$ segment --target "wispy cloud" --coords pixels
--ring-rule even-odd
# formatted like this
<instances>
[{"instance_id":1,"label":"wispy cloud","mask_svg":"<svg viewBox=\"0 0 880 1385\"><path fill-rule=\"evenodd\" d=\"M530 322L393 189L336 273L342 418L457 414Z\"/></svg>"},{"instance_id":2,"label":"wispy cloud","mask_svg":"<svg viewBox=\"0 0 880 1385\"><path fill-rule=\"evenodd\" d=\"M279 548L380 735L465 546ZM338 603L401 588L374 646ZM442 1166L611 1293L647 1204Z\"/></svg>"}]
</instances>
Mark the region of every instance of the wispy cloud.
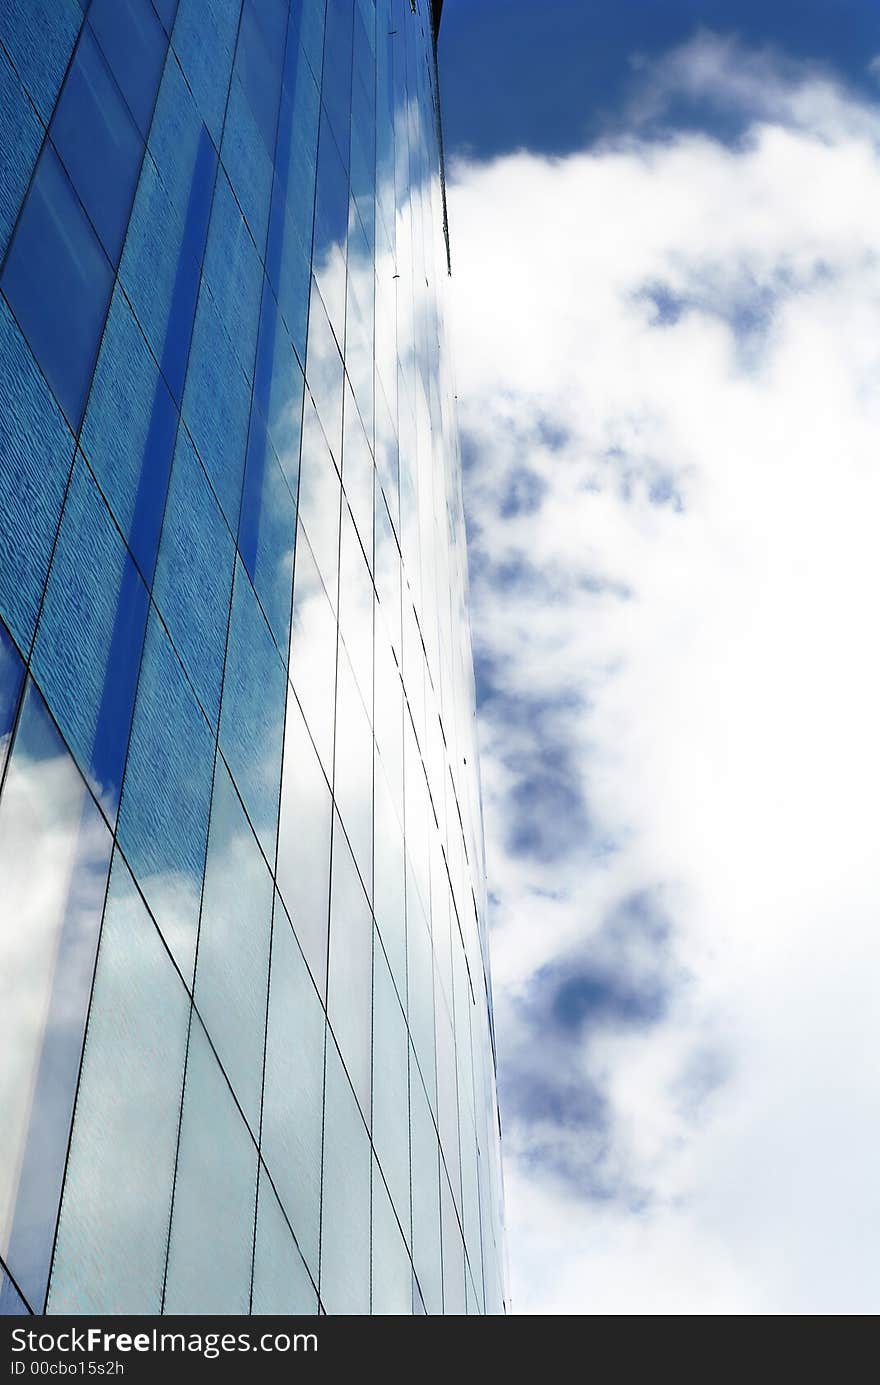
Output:
<instances>
[{"instance_id":1,"label":"wispy cloud","mask_svg":"<svg viewBox=\"0 0 880 1385\"><path fill-rule=\"evenodd\" d=\"M874 632L880 576L880 257L880 114L817 72L706 34L639 74L627 129L566 160L519 155L454 169L455 322L469 517L478 682L515 1307L532 1311L639 1312L871 1311L880 1294L873 1244L880 1228L874 1152L879 1135L880 1024L873 998L880 966L876 785L880 778L880 656ZM735 142L674 124L677 101L707 98L742 124Z\"/></svg>"}]
</instances>

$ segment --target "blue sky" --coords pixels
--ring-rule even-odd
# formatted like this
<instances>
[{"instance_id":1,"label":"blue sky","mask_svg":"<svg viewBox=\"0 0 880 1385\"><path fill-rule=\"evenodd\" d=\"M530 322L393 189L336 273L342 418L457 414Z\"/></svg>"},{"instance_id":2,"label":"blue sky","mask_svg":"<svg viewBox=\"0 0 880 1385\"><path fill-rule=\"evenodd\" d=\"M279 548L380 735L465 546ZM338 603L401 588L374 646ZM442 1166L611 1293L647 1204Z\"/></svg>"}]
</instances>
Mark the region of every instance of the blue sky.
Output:
<instances>
[{"instance_id":1,"label":"blue sky","mask_svg":"<svg viewBox=\"0 0 880 1385\"><path fill-rule=\"evenodd\" d=\"M534 3L446 0L440 54L449 172L452 316L468 523L513 1307L531 1313L813 1313L877 1311L880 1196L875 1172L880 1081L880 942L875 786L880 774L880 653L875 639L880 481L880 9L866 3Z\"/></svg>"},{"instance_id":2,"label":"blue sky","mask_svg":"<svg viewBox=\"0 0 880 1385\"><path fill-rule=\"evenodd\" d=\"M441 26L440 51L445 138L449 155L466 152L483 159L522 147L545 154L567 154L579 148L610 123L616 123L633 82L633 61L650 59L691 38L701 28L738 36L748 47L773 45L793 61L820 63L865 96L872 93L873 78L866 71L866 58L880 49L880 7L871 0L662 0L625 0L615 5L595 0L446 0ZM689 123L716 125L720 113L706 107L676 112Z\"/></svg>"}]
</instances>

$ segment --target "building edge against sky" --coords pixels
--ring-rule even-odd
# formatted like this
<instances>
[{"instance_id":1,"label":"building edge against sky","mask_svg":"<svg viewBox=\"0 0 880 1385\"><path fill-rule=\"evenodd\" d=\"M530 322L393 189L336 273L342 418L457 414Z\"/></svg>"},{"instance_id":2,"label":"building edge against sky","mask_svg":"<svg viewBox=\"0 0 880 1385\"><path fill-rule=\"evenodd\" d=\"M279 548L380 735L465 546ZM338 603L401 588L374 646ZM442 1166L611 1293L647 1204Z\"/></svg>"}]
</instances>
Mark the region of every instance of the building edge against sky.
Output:
<instances>
[{"instance_id":1,"label":"building edge against sky","mask_svg":"<svg viewBox=\"0 0 880 1385\"><path fill-rule=\"evenodd\" d=\"M21 0L0 10L0 769L0 1305L2 1313L495 1313L504 1311L501 1175L460 461L442 305L447 267L433 27L441 6L407 0Z\"/></svg>"}]
</instances>

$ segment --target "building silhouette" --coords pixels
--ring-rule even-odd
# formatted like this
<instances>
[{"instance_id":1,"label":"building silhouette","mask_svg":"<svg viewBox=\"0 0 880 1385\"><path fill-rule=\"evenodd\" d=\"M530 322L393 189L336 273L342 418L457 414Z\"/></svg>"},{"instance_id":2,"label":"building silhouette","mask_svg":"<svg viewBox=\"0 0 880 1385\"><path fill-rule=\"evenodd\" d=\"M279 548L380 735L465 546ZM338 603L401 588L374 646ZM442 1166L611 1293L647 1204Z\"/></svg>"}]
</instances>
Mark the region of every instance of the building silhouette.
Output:
<instances>
[{"instance_id":1,"label":"building silhouette","mask_svg":"<svg viewBox=\"0 0 880 1385\"><path fill-rule=\"evenodd\" d=\"M503 1311L500 1168L459 453L442 306L448 262L435 53L437 6L405 0L18 0L0 8L0 897L0 1297L3 1313L493 1313Z\"/></svg>"}]
</instances>

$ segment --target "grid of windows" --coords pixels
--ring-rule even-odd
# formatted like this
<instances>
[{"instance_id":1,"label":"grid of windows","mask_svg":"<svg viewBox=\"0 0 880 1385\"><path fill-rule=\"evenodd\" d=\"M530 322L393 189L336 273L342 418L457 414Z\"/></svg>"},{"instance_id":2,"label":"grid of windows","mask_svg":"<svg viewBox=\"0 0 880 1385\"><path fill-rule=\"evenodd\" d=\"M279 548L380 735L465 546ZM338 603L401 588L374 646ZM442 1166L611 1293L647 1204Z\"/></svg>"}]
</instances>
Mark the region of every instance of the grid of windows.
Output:
<instances>
[{"instance_id":1,"label":"grid of windows","mask_svg":"<svg viewBox=\"0 0 880 1385\"><path fill-rule=\"evenodd\" d=\"M4 384L0 460L0 1312L487 1313L503 1311L500 1170L459 460L441 302L446 269L431 6L409 0L23 0L0 8L0 346Z\"/></svg>"}]
</instances>

